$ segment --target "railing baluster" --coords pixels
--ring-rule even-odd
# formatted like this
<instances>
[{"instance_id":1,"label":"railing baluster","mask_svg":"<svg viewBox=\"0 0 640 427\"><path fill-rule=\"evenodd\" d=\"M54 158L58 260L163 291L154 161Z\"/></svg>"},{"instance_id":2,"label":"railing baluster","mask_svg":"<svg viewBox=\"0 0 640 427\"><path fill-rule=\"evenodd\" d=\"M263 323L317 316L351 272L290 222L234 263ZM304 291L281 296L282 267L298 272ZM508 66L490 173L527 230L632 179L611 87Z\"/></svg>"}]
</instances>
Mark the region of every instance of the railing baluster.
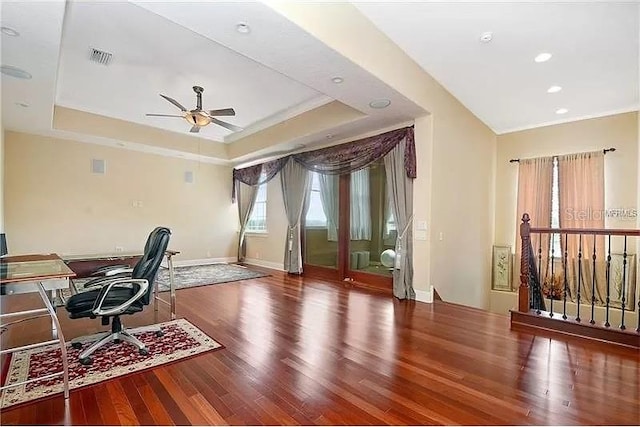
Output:
<instances>
[{"instance_id":1,"label":"railing baluster","mask_svg":"<svg viewBox=\"0 0 640 427\"><path fill-rule=\"evenodd\" d=\"M595 234L593 237L593 251L592 258L593 264L592 262L593 267L592 272L592 287L591 292L592 290L591 299L591 315L590 324L595 324L595 304L596 300L595 296L596 278L596 261L597 257L596 252L596 243L597 237Z\"/></svg>"},{"instance_id":2,"label":"railing baluster","mask_svg":"<svg viewBox=\"0 0 640 427\"><path fill-rule=\"evenodd\" d=\"M568 266L567 262L568 258L568 234L565 234L564 258L564 281L563 310L563 314L562 318L566 320L567 319L566 310L567 299L568 287L567 274ZM560 237L561 240L561 234Z\"/></svg>"},{"instance_id":3,"label":"railing baluster","mask_svg":"<svg viewBox=\"0 0 640 427\"><path fill-rule=\"evenodd\" d=\"M552 232L551 257L551 279L550 302L550 309L549 316L553 318L553 303L555 296L555 287L554 264L555 264L554 259L555 235Z\"/></svg>"},{"instance_id":4,"label":"railing baluster","mask_svg":"<svg viewBox=\"0 0 640 427\"><path fill-rule=\"evenodd\" d=\"M625 295L626 291L625 289L627 261L627 237L625 234L624 239L623 262L622 283L621 288L622 292L621 301L621 322L620 329L625 331L626 327L624 323L625 311L625 304L626 300Z\"/></svg>"},{"instance_id":5,"label":"railing baluster","mask_svg":"<svg viewBox=\"0 0 640 427\"><path fill-rule=\"evenodd\" d=\"M582 262L582 233L579 236L579 241L578 264L578 270L577 293L577 307L576 322L581 322L580 315L580 302L581 296Z\"/></svg>"},{"instance_id":6,"label":"railing baluster","mask_svg":"<svg viewBox=\"0 0 640 427\"><path fill-rule=\"evenodd\" d=\"M543 235L539 233L538 241L539 239L538 256L538 278L540 286L540 291L542 291L542 284L543 282L541 274L542 254L542 241ZM541 314L540 305L539 303L536 312L538 315ZM545 296L541 295L541 299Z\"/></svg>"},{"instance_id":7,"label":"railing baluster","mask_svg":"<svg viewBox=\"0 0 640 427\"><path fill-rule=\"evenodd\" d=\"M606 320L604 326L606 327L610 327L609 317L610 295L610 277L611 255L611 234L608 237L608 251L607 255L606 274L606 310L605 312L606 316Z\"/></svg>"}]
</instances>

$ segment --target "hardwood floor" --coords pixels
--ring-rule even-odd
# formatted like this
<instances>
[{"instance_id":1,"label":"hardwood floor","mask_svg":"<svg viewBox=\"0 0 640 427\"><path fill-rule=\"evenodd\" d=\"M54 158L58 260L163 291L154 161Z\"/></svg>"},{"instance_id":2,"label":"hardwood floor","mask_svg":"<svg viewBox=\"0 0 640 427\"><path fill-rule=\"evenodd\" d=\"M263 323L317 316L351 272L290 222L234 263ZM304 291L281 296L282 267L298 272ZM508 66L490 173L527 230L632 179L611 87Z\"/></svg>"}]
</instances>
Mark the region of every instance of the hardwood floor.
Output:
<instances>
[{"instance_id":1,"label":"hardwood floor","mask_svg":"<svg viewBox=\"0 0 640 427\"><path fill-rule=\"evenodd\" d=\"M340 284L286 276L272 271L273 276L241 282L178 290L177 311L227 348L72 392L67 408L61 395L1 412L1 424L89 424L93 425L212 424L492 424L640 424L640 358L637 351L581 341L552 339L509 330L509 317L437 301L431 305L409 301L399 301L385 295ZM24 343L45 337L49 323L44 319L18 325L2 335L3 345ZM101 330L98 320L69 320L61 309L62 327L68 338ZM153 311L149 306L143 313L123 319L129 327L153 322ZM3 298L3 304L36 305L37 300L30 296Z\"/></svg>"}]
</instances>

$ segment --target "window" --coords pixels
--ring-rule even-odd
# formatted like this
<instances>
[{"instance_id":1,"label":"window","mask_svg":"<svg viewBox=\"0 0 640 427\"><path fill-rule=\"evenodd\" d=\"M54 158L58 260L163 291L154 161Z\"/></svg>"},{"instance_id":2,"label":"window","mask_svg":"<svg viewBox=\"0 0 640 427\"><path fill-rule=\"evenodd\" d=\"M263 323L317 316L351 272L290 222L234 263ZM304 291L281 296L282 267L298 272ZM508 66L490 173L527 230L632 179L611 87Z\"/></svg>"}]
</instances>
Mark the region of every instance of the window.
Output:
<instances>
[{"instance_id":1,"label":"window","mask_svg":"<svg viewBox=\"0 0 640 427\"><path fill-rule=\"evenodd\" d=\"M559 196L559 186L558 165L558 161L557 157L554 157L553 162L552 189L551 219L551 228L560 228L560 219ZM551 257L553 252L553 257L558 258L562 257L561 236L553 233L549 257Z\"/></svg>"},{"instance_id":2,"label":"window","mask_svg":"<svg viewBox=\"0 0 640 427\"><path fill-rule=\"evenodd\" d=\"M246 230L248 232L267 233L267 183L262 183L259 187L254 207L248 222Z\"/></svg>"},{"instance_id":3,"label":"window","mask_svg":"<svg viewBox=\"0 0 640 427\"><path fill-rule=\"evenodd\" d=\"M305 227L327 227L327 220L324 212L321 195L321 191L319 174L315 172L311 173L312 181L308 210L305 219Z\"/></svg>"}]
</instances>

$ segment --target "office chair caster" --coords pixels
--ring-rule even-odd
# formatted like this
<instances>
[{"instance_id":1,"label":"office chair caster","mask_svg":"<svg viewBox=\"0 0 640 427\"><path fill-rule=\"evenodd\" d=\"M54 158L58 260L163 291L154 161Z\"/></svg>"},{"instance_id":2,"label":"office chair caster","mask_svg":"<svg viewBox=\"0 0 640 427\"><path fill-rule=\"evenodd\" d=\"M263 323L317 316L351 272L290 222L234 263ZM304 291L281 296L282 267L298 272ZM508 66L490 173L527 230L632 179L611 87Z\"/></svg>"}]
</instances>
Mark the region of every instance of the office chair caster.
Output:
<instances>
[{"instance_id":1,"label":"office chair caster","mask_svg":"<svg viewBox=\"0 0 640 427\"><path fill-rule=\"evenodd\" d=\"M76 349L77 350L81 349L82 347L82 343L78 342L72 342L72 348Z\"/></svg>"},{"instance_id":2,"label":"office chair caster","mask_svg":"<svg viewBox=\"0 0 640 427\"><path fill-rule=\"evenodd\" d=\"M146 348L142 348L140 349L139 350L139 354L145 356L149 354L148 350Z\"/></svg>"},{"instance_id":3,"label":"office chair caster","mask_svg":"<svg viewBox=\"0 0 640 427\"><path fill-rule=\"evenodd\" d=\"M84 366L87 366L92 364L92 360L90 357L87 357L79 359L80 364Z\"/></svg>"},{"instance_id":4,"label":"office chair caster","mask_svg":"<svg viewBox=\"0 0 640 427\"><path fill-rule=\"evenodd\" d=\"M161 330L159 330L155 332L155 336L158 337L162 337L164 334L165 333Z\"/></svg>"}]
</instances>

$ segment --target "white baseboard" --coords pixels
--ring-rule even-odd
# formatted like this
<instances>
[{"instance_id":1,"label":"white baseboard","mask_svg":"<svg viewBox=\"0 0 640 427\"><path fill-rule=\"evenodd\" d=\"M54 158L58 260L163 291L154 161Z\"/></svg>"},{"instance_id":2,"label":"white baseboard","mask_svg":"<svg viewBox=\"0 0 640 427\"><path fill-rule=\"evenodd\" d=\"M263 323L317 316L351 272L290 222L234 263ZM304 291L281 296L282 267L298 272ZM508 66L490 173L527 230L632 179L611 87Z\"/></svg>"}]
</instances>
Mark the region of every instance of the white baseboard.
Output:
<instances>
[{"instance_id":1,"label":"white baseboard","mask_svg":"<svg viewBox=\"0 0 640 427\"><path fill-rule=\"evenodd\" d=\"M255 259L247 258L244 261L245 264L253 265L261 267L268 268L280 271L285 271L282 263L279 263L267 261L259 259Z\"/></svg>"},{"instance_id":2,"label":"white baseboard","mask_svg":"<svg viewBox=\"0 0 640 427\"><path fill-rule=\"evenodd\" d=\"M433 303L433 286L430 286L428 291L422 290L415 290L416 296L416 301L418 301L426 303Z\"/></svg>"},{"instance_id":3,"label":"white baseboard","mask_svg":"<svg viewBox=\"0 0 640 427\"><path fill-rule=\"evenodd\" d=\"M197 259L187 260L173 261L174 268L175 267L191 266L204 265L223 263L233 263L237 262L237 257L221 257L219 258L211 258ZM165 258L161 265L167 269L167 263Z\"/></svg>"}]
</instances>

